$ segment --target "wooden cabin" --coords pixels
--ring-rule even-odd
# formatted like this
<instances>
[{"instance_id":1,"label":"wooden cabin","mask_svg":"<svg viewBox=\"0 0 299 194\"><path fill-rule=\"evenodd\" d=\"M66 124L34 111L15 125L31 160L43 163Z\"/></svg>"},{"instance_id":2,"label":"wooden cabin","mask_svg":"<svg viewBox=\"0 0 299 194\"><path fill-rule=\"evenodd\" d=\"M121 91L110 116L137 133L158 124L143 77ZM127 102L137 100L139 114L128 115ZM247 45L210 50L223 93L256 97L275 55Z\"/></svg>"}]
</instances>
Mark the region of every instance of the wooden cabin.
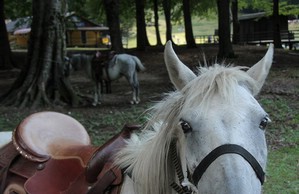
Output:
<instances>
[{"instance_id":1,"label":"wooden cabin","mask_svg":"<svg viewBox=\"0 0 299 194\"><path fill-rule=\"evenodd\" d=\"M72 13L66 16L66 41L67 47L100 47L109 48L111 45L109 33L109 28L102 25L99 25L80 16L74 13ZM7 30L11 39L14 43L16 47L23 48L27 48L28 44L29 36L31 30L30 26L31 24L31 20L28 20L24 25L18 26L15 21L7 24Z\"/></svg>"},{"instance_id":2,"label":"wooden cabin","mask_svg":"<svg viewBox=\"0 0 299 194\"><path fill-rule=\"evenodd\" d=\"M239 22L240 26L239 37L240 42L252 43L257 42L273 40L273 18L272 16L268 16L265 12L260 12L258 13L245 14L240 16L239 17ZM294 39L294 37L290 31L289 33L288 26L288 16L280 15L280 19L279 23L280 25L281 39Z\"/></svg>"}]
</instances>

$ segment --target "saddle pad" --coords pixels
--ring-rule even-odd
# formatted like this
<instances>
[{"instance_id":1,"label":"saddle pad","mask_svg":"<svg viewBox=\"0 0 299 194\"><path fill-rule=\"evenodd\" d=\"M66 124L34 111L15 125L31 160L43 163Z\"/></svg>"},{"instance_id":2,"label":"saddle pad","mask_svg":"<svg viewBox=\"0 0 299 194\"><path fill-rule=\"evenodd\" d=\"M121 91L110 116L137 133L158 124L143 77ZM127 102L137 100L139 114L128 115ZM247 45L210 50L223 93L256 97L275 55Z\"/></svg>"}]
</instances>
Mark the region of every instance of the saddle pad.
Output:
<instances>
[{"instance_id":1,"label":"saddle pad","mask_svg":"<svg viewBox=\"0 0 299 194\"><path fill-rule=\"evenodd\" d=\"M86 183L84 178L84 169L81 165L80 161L77 159L66 159L62 160L50 159L46 164L44 169L41 171L37 171L32 177L28 179L24 186L25 189L28 194L62 194L60 193L69 194L82 194L87 192L88 185ZM71 193L65 191L69 190L71 185L76 186L76 190L71 188Z\"/></svg>"},{"instance_id":2,"label":"saddle pad","mask_svg":"<svg viewBox=\"0 0 299 194\"><path fill-rule=\"evenodd\" d=\"M26 158L33 161L43 162L48 160L51 157L55 156L56 152L59 150L74 146L81 145L90 145L90 138L84 127L77 121L73 118L67 115L61 113L53 112L40 112L31 115L24 119L18 126L14 131L13 137L13 141L18 151Z\"/></svg>"}]
</instances>

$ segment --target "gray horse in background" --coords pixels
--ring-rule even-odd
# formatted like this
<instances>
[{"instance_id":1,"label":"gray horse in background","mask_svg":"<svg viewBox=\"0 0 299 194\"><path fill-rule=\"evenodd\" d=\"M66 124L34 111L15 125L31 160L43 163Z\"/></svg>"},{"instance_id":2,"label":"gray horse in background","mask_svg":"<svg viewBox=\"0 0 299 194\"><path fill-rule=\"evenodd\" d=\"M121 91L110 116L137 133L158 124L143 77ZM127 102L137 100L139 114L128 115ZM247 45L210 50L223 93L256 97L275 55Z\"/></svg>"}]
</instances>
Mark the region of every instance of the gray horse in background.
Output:
<instances>
[{"instance_id":1,"label":"gray horse in background","mask_svg":"<svg viewBox=\"0 0 299 194\"><path fill-rule=\"evenodd\" d=\"M103 88L104 81L109 91L110 82L118 79L123 76L127 79L132 89L132 100L129 102L132 104L137 104L140 102L139 93L139 83L137 75L137 72L146 70L145 68L139 59L135 56L127 54L112 54L112 52L107 55L102 54L98 51L95 55L80 54L76 54L72 55L70 59L70 63L74 70L84 70L87 76L94 84L94 94L93 107L101 103L101 95Z\"/></svg>"}]
</instances>

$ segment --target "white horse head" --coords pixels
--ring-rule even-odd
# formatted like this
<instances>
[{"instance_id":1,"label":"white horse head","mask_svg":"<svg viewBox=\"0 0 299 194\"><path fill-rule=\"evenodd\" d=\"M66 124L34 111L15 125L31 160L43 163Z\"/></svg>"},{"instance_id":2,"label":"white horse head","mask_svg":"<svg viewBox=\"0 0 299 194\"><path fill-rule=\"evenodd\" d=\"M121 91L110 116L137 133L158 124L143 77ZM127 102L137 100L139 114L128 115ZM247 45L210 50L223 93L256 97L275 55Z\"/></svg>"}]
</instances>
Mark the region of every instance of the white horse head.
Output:
<instances>
[{"instance_id":1,"label":"white horse head","mask_svg":"<svg viewBox=\"0 0 299 194\"><path fill-rule=\"evenodd\" d=\"M175 141L178 154L178 160L182 166L184 179L180 180L180 184L188 186L194 191L200 193L261 193L267 157L267 149L265 137L265 127L270 120L267 114L254 97L259 93L265 81L272 63L273 53L273 45L270 45L269 49L264 58L245 72L243 67L227 67L217 64L210 67L202 67L198 69L198 75L194 74L191 70L180 61L172 49L171 42L168 42L165 49L165 60L171 81L175 86L177 91L171 93L162 101L152 108L152 117L141 134L133 136L128 142L127 146L117 154L117 165L127 168L126 172L131 176L136 193L148 194L152 193L161 194L167 194L175 192L169 185L173 181L178 182L169 152L171 143ZM192 177L187 179L187 170Z\"/></svg>"}]
</instances>

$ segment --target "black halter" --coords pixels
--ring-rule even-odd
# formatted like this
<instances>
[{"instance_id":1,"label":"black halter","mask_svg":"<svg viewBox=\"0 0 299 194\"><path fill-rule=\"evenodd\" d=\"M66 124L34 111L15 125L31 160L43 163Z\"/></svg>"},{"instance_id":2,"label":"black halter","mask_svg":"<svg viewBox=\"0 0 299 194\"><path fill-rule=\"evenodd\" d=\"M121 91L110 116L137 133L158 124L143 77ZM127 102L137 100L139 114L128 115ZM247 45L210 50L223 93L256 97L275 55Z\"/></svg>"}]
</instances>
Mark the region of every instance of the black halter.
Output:
<instances>
[{"instance_id":1,"label":"black halter","mask_svg":"<svg viewBox=\"0 0 299 194\"><path fill-rule=\"evenodd\" d=\"M262 185L264 182L265 174L262 168L259 163L247 150L242 147L238 145L232 144L225 144L216 148L207 155L199 164L196 168L194 172L192 177L194 186L195 184L196 186L204 173L214 160L215 160L220 156L226 154L238 154L244 158L251 166L255 172L261 183Z\"/></svg>"}]
</instances>

